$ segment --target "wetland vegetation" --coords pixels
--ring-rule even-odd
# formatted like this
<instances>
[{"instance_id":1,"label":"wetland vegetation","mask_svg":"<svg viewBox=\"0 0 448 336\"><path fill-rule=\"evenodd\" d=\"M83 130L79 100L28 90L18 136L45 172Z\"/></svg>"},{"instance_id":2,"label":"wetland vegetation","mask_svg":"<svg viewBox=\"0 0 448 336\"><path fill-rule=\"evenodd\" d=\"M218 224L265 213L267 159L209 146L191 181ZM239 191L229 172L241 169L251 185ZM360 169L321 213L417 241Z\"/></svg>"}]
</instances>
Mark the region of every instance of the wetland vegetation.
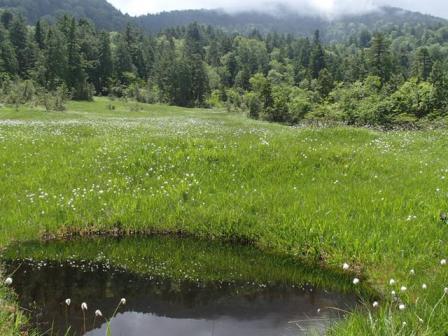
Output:
<instances>
[{"instance_id":1,"label":"wetland vegetation","mask_svg":"<svg viewBox=\"0 0 448 336\"><path fill-rule=\"evenodd\" d=\"M232 34L220 28L193 23L150 34L139 27L121 22L122 31L99 31L93 22L69 15L37 20L31 27L14 9L33 15L35 6L52 13L59 7L44 0L4 1L0 13L0 247L2 255L0 290L0 334L9 336L70 328L67 318L59 313L71 311L73 331L91 335L121 333L142 314L144 323L163 325L162 315L195 317L192 310L231 316L245 307L280 318L280 325L297 316L290 307L298 306L311 317L334 317L320 306L348 304L349 313L325 332L331 335L447 335L448 331L448 183L448 135L446 131L448 102L448 21L391 8L380 9L373 15L350 16L324 25L325 33L306 27L306 36L252 30ZM103 12L114 8L100 0L95 0ZM263 331L276 335L271 318ZM71 1L73 14L84 8ZM208 330L209 323L187 327ZM238 333L249 334L246 323ZM187 325L170 323L182 331Z\"/></svg>"},{"instance_id":2,"label":"wetland vegetation","mask_svg":"<svg viewBox=\"0 0 448 336\"><path fill-rule=\"evenodd\" d=\"M439 219L440 212L446 209L448 162L446 155L448 136L444 131L433 130L413 132L405 131L386 132L345 127L321 128L296 128L250 120L241 115L218 110L188 109L97 99L92 103L70 102L67 111L62 113L24 108L4 108L0 113L0 165L2 169L0 209L2 216L0 240L2 246L27 240L99 233L129 234L158 232L181 233L213 240L243 240L249 242L259 250L300 260L305 268L318 268L312 281L325 287L333 282L340 288L356 292L363 286L381 294L375 298L363 297L363 304L329 332L336 335L389 334L443 335L447 328L446 316L448 308L445 291L448 270L442 260L446 258L447 224ZM56 259L56 249L49 248L43 256L25 246L16 249L18 257L28 255L38 260ZM132 247L124 245L122 250L104 250L119 267ZM87 243L77 252L83 258L94 252L94 242ZM70 254L68 241L66 250L61 243L54 243L62 258ZM291 273L277 270L268 275L288 278ZM192 255L180 253L171 257L180 262ZM11 315L2 309L3 326ZM262 269L247 277L264 274ZM374 298L379 304L377 308L372 307ZM203 272L213 278L214 272ZM143 266L136 263L134 271Z\"/></svg>"}]
</instances>

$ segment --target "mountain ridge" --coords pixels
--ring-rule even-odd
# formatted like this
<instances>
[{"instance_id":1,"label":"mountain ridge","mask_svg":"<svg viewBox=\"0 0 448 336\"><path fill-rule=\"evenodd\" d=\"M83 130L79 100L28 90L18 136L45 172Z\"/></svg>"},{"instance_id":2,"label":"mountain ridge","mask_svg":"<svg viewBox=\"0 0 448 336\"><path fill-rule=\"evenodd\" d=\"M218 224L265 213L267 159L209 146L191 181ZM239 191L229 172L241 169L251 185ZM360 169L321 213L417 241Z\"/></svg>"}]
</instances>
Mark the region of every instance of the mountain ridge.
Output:
<instances>
[{"instance_id":1,"label":"mountain ridge","mask_svg":"<svg viewBox=\"0 0 448 336\"><path fill-rule=\"evenodd\" d=\"M105 0L0 0L0 8L10 10L21 13L27 20L29 24L33 24L39 19L45 19L51 21L64 14L69 14L79 18L86 18L92 20L98 28L111 31L124 29L128 23L135 24L147 32L155 33L168 28L178 26L184 26L194 22L218 27L228 32L249 33L255 29L264 34L271 32L286 33L297 35L310 35L317 29L321 30L323 38L328 41L339 40L350 35L352 31L361 29L374 30L380 30L392 25L416 25L435 26L448 24L448 20L429 15L393 7L383 7L373 11L357 15L353 14L348 14L333 18L328 18L318 15L305 15L295 11L278 10L274 13L263 13L259 11L245 11L230 13L220 9L179 10L138 16L131 16L123 13Z\"/></svg>"}]
</instances>

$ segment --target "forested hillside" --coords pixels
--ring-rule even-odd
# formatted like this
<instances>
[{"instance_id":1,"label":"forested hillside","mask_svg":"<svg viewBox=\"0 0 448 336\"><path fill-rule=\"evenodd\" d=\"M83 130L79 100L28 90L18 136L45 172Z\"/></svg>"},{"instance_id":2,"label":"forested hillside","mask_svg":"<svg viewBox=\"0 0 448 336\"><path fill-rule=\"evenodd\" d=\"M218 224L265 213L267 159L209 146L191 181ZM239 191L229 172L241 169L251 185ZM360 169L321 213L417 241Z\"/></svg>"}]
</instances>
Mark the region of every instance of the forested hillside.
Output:
<instances>
[{"instance_id":1,"label":"forested hillside","mask_svg":"<svg viewBox=\"0 0 448 336\"><path fill-rule=\"evenodd\" d=\"M395 8L384 8L362 15L350 15L330 20L320 16L305 15L289 8L280 6L276 12L272 14L250 11L229 14L220 10L183 10L133 17L123 14L105 0L0 0L0 8L12 10L23 15L29 24L33 25L41 18L54 22L64 14L72 15L76 18L88 18L99 28L111 31L123 30L129 22L138 26L148 33L157 33L167 28L178 26L185 26L194 22L206 25L212 25L225 31L247 34L255 29L264 35L270 32L287 33L311 37L315 30L320 30L322 40L326 42L345 40L349 36L362 29L375 30L389 29L394 26L407 27L434 27L447 22L443 19Z\"/></svg>"},{"instance_id":2,"label":"forested hillside","mask_svg":"<svg viewBox=\"0 0 448 336\"><path fill-rule=\"evenodd\" d=\"M254 29L249 35L227 33L220 29L195 23L188 26L168 29L161 33L150 35L129 24L123 31L111 33L99 30L89 21L63 16L54 25L41 20L33 27L28 26L22 17L6 11L0 15L0 46L1 100L8 104L36 103L61 108L61 103L48 104L48 99L55 97L69 97L79 100L90 100L94 94L122 98L132 98L142 102L170 104L184 106L225 106L230 110L247 112L250 117L279 122L296 123L304 119L336 120L351 124L383 124L412 123L419 120L445 116L448 99L448 26L429 28L422 25L389 26L380 32L358 29L343 42L323 44L319 30L310 38L274 33L262 34Z\"/></svg>"},{"instance_id":3,"label":"forested hillside","mask_svg":"<svg viewBox=\"0 0 448 336\"><path fill-rule=\"evenodd\" d=\"M448 22L443 19L395 8L388 7L379 9L370 13L359 15L349 15L329 20L320 16L306 15L287 8L281 8L274 15L257 12L242 12L230 14L217 10L199 10L175 11L143 16L136 18L136 22L147 31L157 32L163 29L179 25L184 26L194 22L221 28L225 31L246 34L255 29L264 35L270 32L287 33L305 36L312 36L315 30L320 30L322 39L327 42L343 40L362 29L375 30L385 30L394 26L407 27L411 26L422 27L435 27Z\"/></svg>"},{"instance_id":4,"label":"forested hillside","mask_svg":"<svg viewBox=\"0 0 448 336\"><path fill-rule=\"evenodd\" d=\"M16 0L0 0L0 8L10 10L16 13L22 14L29 24L33 25L40 19L45 19L52 22L65 14L71 15L77 18L86 18L92 20L99 28L111 31L123 29L131 19L129 16L122 13L105 0Z\"/></svg>"}]
</instances>

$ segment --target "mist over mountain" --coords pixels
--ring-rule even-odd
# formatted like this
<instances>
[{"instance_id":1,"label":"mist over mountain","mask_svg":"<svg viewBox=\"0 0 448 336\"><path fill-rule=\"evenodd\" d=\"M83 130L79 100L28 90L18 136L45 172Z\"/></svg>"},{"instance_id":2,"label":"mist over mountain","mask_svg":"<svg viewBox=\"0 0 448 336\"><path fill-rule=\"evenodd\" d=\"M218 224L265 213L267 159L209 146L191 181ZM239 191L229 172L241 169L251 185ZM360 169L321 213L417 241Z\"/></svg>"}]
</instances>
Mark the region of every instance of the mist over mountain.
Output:
<instances>
[{"instance_id":1,"label":"mist over mountain","mask_svg":"<svg viewBox=\"0 0 448 336\"><path fill-rule=\"evenodd\" d=\"M255 29L262 33L274 32L285 33L291 33L297 35L310 35L317 29L321 30L323 39L327 41L340 40L348 37L353 33L365 28L369 30L384 30L392 26L413 25L422 25L431 27L446 24L448 20L392 7L382 7L363 14L348 14L339 16L335 18L331 18L316 14L307 15L299 12L286 10L282 11L278 8L270 14L257 11L239 11L232 13L222 10L187 10L166 12L136 17L136 22L147 31L154 31L175 26L183 26L195 21L208 25L217 26L230 32L249 33Z\"/></svg>"},{"instance_id":2,"label":"mist over mountain","mask_svg":"<svg viewBox=\"0 0 448 336\"><path fill-rule=\"evenodd\" d=\"M448 6L445 1L437 0L414 1L412 0L247 0L243 1L237 0L185 0L181 1L175 0L153 1L129 0L107 0L122 11L135 15L153 14L165 11L192 9L223 9L228 12L233 13L240 11L254 11L267 13L269 14L275 12L279 3L288 8L288 12L296 12L310 14L317 14L333 18L342 15L363 14L384 6L402 8L427 14L448 18Z\"/></svg>"},{"instance_id":3,"label":"mist over mountain","mask_svg":"<svg viewBox=\"0 0 448 336\"><path fill-rule=\"evenodd\" d=\"M0 7L21 13L27 20L29 24L34 24L37 20L42 18L51 21L64 14L69 14L79 18L86 18L92 20L98 28L108 30L122 30L128 23L132 23L140 27L147 32L156 33L169 27L184 26L192 22L219 27L228 32L250 33L255 29L262 33L275 32L299 35L310 35L317 29L321 30L323 39L327 41L341 40L349 37L352 33L365 28L369 30L383 30L389 27L407 25L416 26L421 25L434 27L448 23L445 19L392 7L379 7L372 5L371 1L360 0L358 6L351 0L342 1L344 5L336 11L328 7L318 11L318 7L310 5L309 1L294 2L294 7L290 0L286 0L282 5L271 3L259 7L265 10L252 10L250 6L230 7L226 10L221 9L209 10L181 10L145 15L134 17L124 14L105 0L0 0ZM346 9L350 4L354 4L351 10Z\"/></svg>"}]
</instances>

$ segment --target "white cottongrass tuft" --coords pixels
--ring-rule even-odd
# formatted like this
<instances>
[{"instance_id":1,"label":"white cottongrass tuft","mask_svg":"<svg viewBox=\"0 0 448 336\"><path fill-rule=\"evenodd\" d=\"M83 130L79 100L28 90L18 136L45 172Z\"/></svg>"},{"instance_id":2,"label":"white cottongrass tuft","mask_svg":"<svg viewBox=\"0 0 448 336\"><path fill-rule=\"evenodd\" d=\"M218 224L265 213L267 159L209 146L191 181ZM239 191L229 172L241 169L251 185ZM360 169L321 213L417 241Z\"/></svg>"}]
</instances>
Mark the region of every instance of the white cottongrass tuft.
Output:
<instances>
[{"instance_id":1,"label":"white cottongrass tuft","mask_svg":"<svg viewBox=\"0 0 448 336\"><path fill-rule=\"evenodd\" d=\"M448 294L448 287L445 287L444 290L444 292L447 296Z\"/></svg>"},{"instance_id":2,"label":"white cottongrass tuft","mask_svg":"<svg viewBox=\"0 0 448 336\"><path fill-rule=\"evenodd\" d=\"M392 296L395 296L396 294L395 290L392 290L391 293Z\"/></svg>"},{"instance_id":3,"label":"white cottongrass tuft","mask_svg":"<svg viewBox=\"0 0 448 336\"><path fill-rule=\"evenodd\" d=\"M403 303L399 305L399 310L401 310L401 311L406 309L405 303L404 305Z\"/></svg>"},{"instance_id":4,"label":"white cottongrass tuft","mask_svg":"<svg viewBox=\"0 0 448 336\"><path fill-rule=\"evenodd\" d=\"M407 287L403 286L399 289L403 292L407 291Z\"/></svg>"},{"instance_id":5,"label":"white cottongrass tuft","mask_svg":"<svg viewBox=\"0 0 448 336\"><path fill-rule=\"evenodd\" d=\"M391 284L391 286L395 284L396 282L394 279L390 279L389 284L390 286Z\"/></svg>"},{"instance_id":6,"label":"white cottongrass tuft","mask_svg":"<svg viewBox=\"0 0 448 336\"><path fill-rule=\"evenodd\" d=\"M360 282L361 281L357 278L355 278L354 277L353 282L354 285L358 285Z\"/></svg>"},{"instance_id":7,"label":"white cottongrass tuft","mask_svg":"<svg viewBox=\"0 0 448 336\"><path fill-rule=\"evenodd\" d=\"M374 308L375 308L379 307L379 303L376 301L374 301L372 305L373 307Z\"/></svg>"},{"instance_id":8,"label":"white cottongrass tuft","mask_svg":"<svg viewBox=\"0 0 448 336\"><path fill-rule=\"evenodd\" d=\"M88 307L86 303L84 301L81 305L81 308L84 312L84 310L88 310Z\"/></svg>"},{"instance_id":9,"label":"white cottongrass tuft","mask_svg":"<svg viewBox=\"0 0 448 336\"><path fill-rule=\"evenodd\" d=\"M72 299L68 298L65 300L65 304L68 306L70 306L71 302L71 300Z\"/></svg>"},{"instance_id":10,"label":"white cottongrass tuft","mask_svg":"<svg viewBox=\"0 0 448 336\"><path fill-rule=\"evenodd\" d=\"M125 305L126 304L126 300L127 299L123 298L120 300L120 304Z\"/></svg>"},{"instance_id":11,"label":"white cottongrass tuft","mask_svg":"<svg viewBox=\"0 0 448 336\"><path fill-rule=\"evenodd\" d=\"M410 270L410 275L415 275L415 270L413 269Z\"/></svg>"},{"instance_id":12,"label":"white cottongrass tuft","mask_svg":"<svg viewBox=\"0 0 448 336\"><path fill-rule=\"evenodd\" d=\"M98 317L102 317L103 316L101 311L100 310L96 310L95 312L95 316Z\"/></svg>"},{"instance_id":13,"label":"white cottongrass tuft","mask_svg":"<svg viewBox=\"0 0 448 336\"><path fill-rule=\"evenodd\" d=\"M348 270L350 267L348 263L344 263L342 267L343 269L344 270Z\"/></svg>"},{"instance_id":14,"label":"white cottongrass tuft","mask_svg":"<svg viewBox=\"0 0 448 336\"><path fill-rule=\"evenodd\" d=\"M447 264L447 260L446 259L442 259L440 262L441 265L443 266Z\"/></svg>"},{"instance_id":15,"label":"white cottongrass tuft","mask_svg":"<svg viewBox=\"0 0 448 336\"><path fill-rule=\"evenodd\" d=\"M8 286L12 284L13 283L13 279L10 277L9 277L5 279L4 284Z\"/></svg>"},{"instance_id":16,"label":"white cottongrass tuft","mask_svg":"<svg viewBox=\"0 0 448 336\"><path fill-rule=\"evenodd\" d=\"M425 290L427 289L427 285L425 284L426 283L422 284L422 289Z\"/></svg>"}]
</instances>

